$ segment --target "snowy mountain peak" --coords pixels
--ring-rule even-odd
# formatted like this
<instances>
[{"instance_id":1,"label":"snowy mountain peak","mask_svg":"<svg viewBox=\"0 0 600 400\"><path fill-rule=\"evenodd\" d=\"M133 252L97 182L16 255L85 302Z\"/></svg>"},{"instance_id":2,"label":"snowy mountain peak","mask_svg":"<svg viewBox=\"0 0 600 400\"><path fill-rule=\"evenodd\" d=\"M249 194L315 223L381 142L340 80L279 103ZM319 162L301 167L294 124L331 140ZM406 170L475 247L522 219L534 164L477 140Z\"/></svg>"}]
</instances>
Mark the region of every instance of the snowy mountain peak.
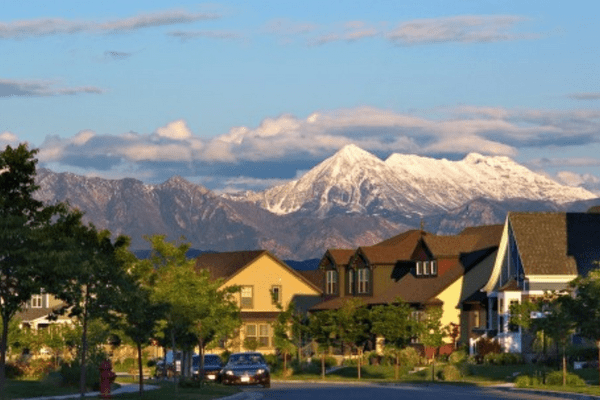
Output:
<instances>
[{"instance_id":1,"label":"snowy mountain peak","mask_svg":"<svg viewBox=\"0 0 600 400\"><path fill-rule=\"evenodd\" d=\"M354 144L348 144L343 147L331 157L342 157L348 159L354 160L358 160L364 158L370 158L377 157L367 151L366 151Z\"/></svg>"}]
</instances>

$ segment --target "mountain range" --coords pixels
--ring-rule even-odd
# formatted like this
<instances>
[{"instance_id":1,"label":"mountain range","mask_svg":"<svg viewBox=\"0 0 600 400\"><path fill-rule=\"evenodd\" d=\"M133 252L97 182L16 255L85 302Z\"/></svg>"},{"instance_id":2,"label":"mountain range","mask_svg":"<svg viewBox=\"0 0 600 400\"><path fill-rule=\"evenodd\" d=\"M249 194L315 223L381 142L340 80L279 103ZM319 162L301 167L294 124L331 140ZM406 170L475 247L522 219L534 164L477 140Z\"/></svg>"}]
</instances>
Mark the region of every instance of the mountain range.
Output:
<instances>
[{"instance_id":1,"label":"mountain range","mask_svg":"<svg viewBox=\"0 0 600 400\"><path fill-rule=\"evenodd\" d=\"M56 173L46 169L38 169L36 198L48 203L65 201L85 212L85 219L116 234L129 234L134 249L149 248L143 235L166 234L172 241L183 236L195 248L206 251L227 251L264 248L285 259L299 260L321 257L327 248L349 248L373 244L408 229L424 224L427 231L447 234L456 233L468 226L503 222L508 210L533 211L583 211L600 202L597 195L583 188L566 186L530 170L506 157L492 157L471 153L459 162L411 155L393 154L384 161L354 145L348 145L297 179L261 192L247 192L232 194L218 194L177 176L159 185L149 185L131 178L111 180L81 176L69 173Z\"/></svg>"}]
</instances>

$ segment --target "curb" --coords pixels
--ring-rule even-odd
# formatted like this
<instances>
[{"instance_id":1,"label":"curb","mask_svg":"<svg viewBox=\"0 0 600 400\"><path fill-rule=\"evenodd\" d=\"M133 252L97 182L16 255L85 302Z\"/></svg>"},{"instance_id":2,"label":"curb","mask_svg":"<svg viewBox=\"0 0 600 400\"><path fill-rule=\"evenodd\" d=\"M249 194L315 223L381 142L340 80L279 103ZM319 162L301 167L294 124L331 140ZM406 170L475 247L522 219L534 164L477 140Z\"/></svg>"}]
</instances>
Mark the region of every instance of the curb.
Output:
<instances>
[{"instance_id":1,"label":"curb","mask_svg":"<svg viewBox=\"0 0 600 400\"><path fill-rule=\"evenodd\" d=\"M564 392L545 390L507 387L489 386L492 388L499 390L516 393L530 394L534 394L547 396L552 397L566 398L576 400L595 400L600 399L600 396L580 393Z\"/></svg>"},{"instance_id":2,"label":"curb","mask_svg":"<svg viewBox=\"0 0 600 400\"><path fill-rule=\"evenodd\" d=\"M17 400L58 400L80 398L79 392L74 394L61 395L49 396L43 396L30 398L26 398L14 399ZM137 392L139 388L138 384L120 383L121 386L111 392L111 395L126 393L133 393ZM97 397L101 394L98 390L93 392L86 392L84 397ZM144 391L149 390L157 389L159 387L157 386L145 384L144 387Z\"/></svg>"}]
</instances>

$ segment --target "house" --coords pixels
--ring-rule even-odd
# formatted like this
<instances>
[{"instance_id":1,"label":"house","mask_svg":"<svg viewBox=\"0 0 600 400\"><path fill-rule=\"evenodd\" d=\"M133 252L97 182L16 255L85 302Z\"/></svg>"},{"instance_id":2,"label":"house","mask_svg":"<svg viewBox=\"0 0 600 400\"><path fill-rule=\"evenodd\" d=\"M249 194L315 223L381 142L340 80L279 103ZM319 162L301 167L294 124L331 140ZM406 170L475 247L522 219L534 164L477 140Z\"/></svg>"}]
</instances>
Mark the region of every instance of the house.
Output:
<instances>
[{"instance_id":1,"label":"house","mask_svg":"<svg viewBox=\"0 0 600 400\"><path fill-rule=\"evenodd\" d=\"M32 297L21 309L15 316L20 322L21 327L27 327L35 330L48 328L47 327L52 324L63 323L70 324L73 322L71 318L66 315L57 315L56 310L64 307L64 303L48 293L40 292L40 294L34 295Z\"/></svg>"},{"instance_id":2,"label":"house","mask_svg":"<svg viewBox=\"0 0 600 400\"><path fill-rule=\"evenodd\" d=\"M475 276L481 262L485 259L489 264L489 257L497 248L502 231L502 224L466 229L458 235L436 235L420 230L410 230L372 246L358 247L346 262L347 252L338 253L338 261L333 263L336 253L328 250L319 265L325 277L323 301L310 309L314 311L339 308L350 298L361 298L366 305L389 304L399 299L408 303L417 311L424 310L431 306L442 307L442 325L461 324L462 311L461 300L467 299L481 288L485 282L475 285L465 282L465 273ZM462 339L466 338L471 326L465 324ZM463 263L468 261L468 270ZM339 285L331 284L339 281Z\"/></svg>"},{"instance_id":3,"label":"house","mask_svg":"<svg viewBox=\"0 0 600 400\"><path fill-rule=\"evenodd\" d=\"M522 353L526 356L532 355L531 344L532 339L517 326L509 323L510 317L509 311L511 304L542 295L548 291L560 291L567 290L571 281L580 275L584 276L591 270L598 267L600 256L600 214L586 213L539 213L511 212L507 215L497 255L487 280L482 289L487 295L487 311L486 336L496 337L504 352Z\"/></svg>"},{"instance_id":4,"label":"house","mask_svg":"<svg viewBox=\"0 0 600 400\"><path fill-rule=\"evenodd\" d=\"M233 286L241 286L240 293L235 296L241 310L242 326L235 340L227 345L228 349L234 351L245 351L244 342L251 339L255 340L258 344L258 350L264 353L274 353L273 332L271 325L276 319L280 312L276 303L281 304L285 309L292 301L301 310L305 310L320 300L322 292L320 288L307 277L293 269L266 250L206 253L199 256L196 260L196 269L207 269L212 279L223 279L222 288Z\"/></svg>"}]
</instances>

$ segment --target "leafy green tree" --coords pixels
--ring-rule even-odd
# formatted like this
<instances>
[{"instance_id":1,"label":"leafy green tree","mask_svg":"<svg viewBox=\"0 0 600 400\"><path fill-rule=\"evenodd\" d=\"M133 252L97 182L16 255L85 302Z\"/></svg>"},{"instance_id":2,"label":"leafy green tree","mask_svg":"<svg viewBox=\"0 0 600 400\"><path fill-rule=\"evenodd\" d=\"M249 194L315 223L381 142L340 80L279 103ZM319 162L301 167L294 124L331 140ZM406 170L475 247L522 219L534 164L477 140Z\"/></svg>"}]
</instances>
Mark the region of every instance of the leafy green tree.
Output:
<instances>
[{"instance_id":1,"label":"leafy green tree","mask_svg":"<svg viewBox=\"0 0 600 400\"><path fill-rule=\"evenodd\" d=\"M3 390L5 381L6 352L8 343L9 327L13 318L23 304L30 299L32 295L38 294L52 276L55 265L52 261L54 250L52 244L55 236L52 230L58 216L66 214L66 207L62 204L47 206L32 197L38 187L35 182L37 160L35 159L36 149L29 150L27 144L20 144L17 148L7 147L0 154L0 244L0 296L2 327L0 343L0 394Z\"/></svg>"},{"instance_id":2,"label":"leafy green tree","mask_svg":"<svg viewBox=\"0 0 600 400\"><path fill-rule=\"evenodd\" d=\"M239 287L233 286L220 289L223 280L212 280L207 270L195 270L195 260L186 258L186 254L190 245L186 243L176 245L165 241L165 236L154 236L149 239L153 248L153 254L149 261L156 272L155 283L153 287L155 300L170 305L166 314L171 330L174 349L174 337L177 327L183 332L195 335L200 355L200 370L204 370L204 353L207 346L212 342L230 335L241 323L238 307L234 297L235 293L239 292Z\"/></svg>"},{"instance_id":3,"label":"leafy green tree","mask_svg":"<svg viewBox=\"0 0 600 400\"><path fill-rule=\"evenodd\" d=\"M393 304L374 306L371 311L372 325L372 332L376 335L384 337L385 341L385 345L395 357L395 379L399 380L399 375L400 353L410 342L417 332L417 321L411 317L412 310L410 305L398 298Z\"/></svg>"},{"instance_id":4,"label":"leafy green tree","mask_svg":"<svg viewBox=\"0 0 600 400\"><path fill-rule=\"evenodd\" d=\"M96 319L102 319L108 322L115 323L114 312L124 295L128 279L121 253L129 247L129 238L125 236L120 236L113 242L110 232L106 230L98 231L92 224L84 225L81 220L82 215L76 212L68 218L61 232L61 241L56 245L65 249L65 257L60 273L55 274L56 279L52 290L56 296L70 306L69 313L71 317L75 317L80 321L82 328L80 360L80 396L84 397L86 390L86 372L88 343L87 339L89 321Z\"/></svg>"},{"instance_id":5,"label":"leafy green tree","mask_svg":"<svg viewBox=\"0 0 600 400\"><path fill-rule=\"evenodd\" d=\"M520 304L513 304L510 309L511 317L510 322L536 334L542 331L544 342L547 335L549 337L562 348L562 363L563 385L566 385L567 372L566 357L566 349L570 338L576 329L576 312L574 299L570 295L553 292L547 292L542 297L524 301Z\"/></svg>"},{"instance_id":6,"label":"leafy green tree","mask_svg":"<svg viewBox=\"0 0 600 400\"><path fill-rule=\"evenodd\" d=\"M277 308L281 311L276 320L272 323L273 331L273 336L274 346L280 351L283 356L283 369L284 377L287 373L287 362L288 356L294 352L296 348L295 341L293 334L298 329L297 324L299 324L300 318L297 314L294 302L290 302L285 310L280 303L276 303Z\"/></svg>"},{"instance_id":7,"label":"leafy green tree","mask_svg":"<svg viewBox=\"0 0 600 400\"><path fill-rule=\"evenodd\" d=\"M317 344L321 354L321 374L323 380L325 377L325 357L335 340L337 326L336 324L335 311L331 310L325 310L311 314L309 318L309 331L312 338Z\"/></svg>"},{"instance_id":8,"label":"leafy green tree","mask_svg":"<svg viewBox=\"0 0 600 400\"><path fill-rule=\"evenodd\" d=\"M594 270L589 273L587 277L578 277L571 285L576 289L574 301L574 316L579 330L582 335L594 341L598 349L598 358L600 362L600 270Z\"/></svg>"},{"instance_id":9,"label":"leafy green tree","mask_svg":"<svg viewBox=\"0 0 600 400\"><path fill-rule=\"evenodd\" d=\"M358 357L357 368L357 377L361 380L361 362L364 345L371 336L370 334L371 320L370 311L364 306L364 302L358 298L353 298L348 301L335 312L334 316L336 324L336 336L344 343L350 346L351 352L355 349Z\"/></svg>"},{"instance_id":10,"label":"leafy green tree","mask_svg":"<svg viewBox=\"0 0 600 400\"><path fill-rule=\"evenodd\" d=\"M433 348L432 369L432 381L435 380L435 362L437 350L444 344L443 339L446 335L446 331L441 323L441 319L443 311L441 307L431 307L421 314L419 339L424 346Z\"/></svg>"}]
</instances>

